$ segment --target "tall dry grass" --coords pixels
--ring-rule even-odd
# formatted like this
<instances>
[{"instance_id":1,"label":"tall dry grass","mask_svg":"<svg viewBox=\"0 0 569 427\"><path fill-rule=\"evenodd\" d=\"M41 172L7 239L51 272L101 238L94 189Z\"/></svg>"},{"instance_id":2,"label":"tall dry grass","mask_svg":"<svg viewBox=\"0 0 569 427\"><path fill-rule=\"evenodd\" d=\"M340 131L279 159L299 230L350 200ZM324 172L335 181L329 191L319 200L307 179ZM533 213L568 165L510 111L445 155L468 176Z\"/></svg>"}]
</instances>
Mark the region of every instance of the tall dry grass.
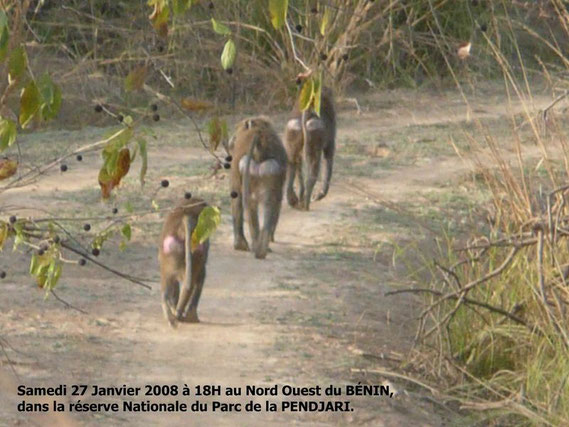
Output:
<instances>
[{"instance_id":1,"label":"tall dry grass","mask_svg":"<svg viewBox=\"0 0 569 427\"><path fill-rule=\"evenodd\" d=\"M425 287L408 291L426 295L426 305L420 316L417 338L422 345L415 361L427 377L446 385L446 397L460 401L462 408L485 412L486 421L495 425L569 425L569 204L569 138L561 108L568 94L563 88L559 96L552 95L550 104L540 110L534 107L534 77L531 72L531 54L525 38L517 38L517 30L522 28L551 54L559 56L553 66L540 59L543 73L552 89L564 86L558 64L569 64L556 43L567 36L567 6L558 0L539 4L557 22L550 25L557 30L547 38L530 29L527 22L506 13L501 19L515 55L507 56L497 41L483 33L483 39L500 70L509 103L520 104L522 113L510 115L511 131L509 138L499 137L481 121L475 121L476 131L470 135L469 152L458 152L474 161L477 180L471 184L486 189L490 197L487 232L475 226L469 236L447 236L439 248L439 259L430 270L430 279ZM476 86L469 76L451 72L468 105L467 85Z\"/></svg>"}]
</instances>

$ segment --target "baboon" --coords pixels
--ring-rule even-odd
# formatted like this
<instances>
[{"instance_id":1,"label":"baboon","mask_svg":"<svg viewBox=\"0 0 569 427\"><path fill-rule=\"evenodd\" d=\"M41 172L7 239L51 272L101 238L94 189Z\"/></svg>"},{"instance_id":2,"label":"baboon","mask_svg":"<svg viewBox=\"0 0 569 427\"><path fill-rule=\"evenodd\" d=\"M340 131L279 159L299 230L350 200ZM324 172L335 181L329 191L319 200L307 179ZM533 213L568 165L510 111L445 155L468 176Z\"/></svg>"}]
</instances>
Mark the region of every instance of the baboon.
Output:
<instances>
[{"instance_id":1,"label":"baboon","mask_svg":"<svg viewBox=\"0 0 569 427\"><path fill-rule=\"evenodd\" d=\"M197 224L200 213L207 205L203 200L195 198L182 200L167 216L161 233L158 258L161 272L161 289L162 307L166 318L172 327L176 327L177 321L198 322L197 308L206 275L206 266L209 249L209 239L191 250L191 235Z\"/></svg>"},{"instance_id":2,"label":"baboon","mask_svg":"<svg viewBox=\"0 0 569 427\"><path fill-rule=\"evenodd\" d=\"M243 224L243 211L247 212L252 248L256 258L263 259L269 250L269 241L274 241L274 234L279 218L283 194L283 188L286 175L287 155L281 140L275 131L269 119L263 116L245 119L237 125L234 135L229 142L227 148L232 157L230 182L232 199L232 208L234 239L234 249L249 251L249 246L244 235ZM263 224L260 231L259 227L259 206L263 212Z\"/></svg>"},{"instance_id":3,"label":"baboon","mask_svg":"<svg viewBox=\"0 0 569 427\"><path fill-rule=\"evenodd\" d=\"M336 117L333 94L331 89L324 87L322 91L320 117L311 109L301 113L297 105L286 125L285 136L285 147L288 157L286 197L290 206L308 210L314 187L319 175L321 159L323 155L325 163L325 173L321 192L313 200L320 200L328 194L333 167L335 148L336 126ZM294 177L298 178L299 186L299 194L297 198L294 188ZM306 182L304 179L303 168L306 164Z\"/></svg>"}]
</instances>

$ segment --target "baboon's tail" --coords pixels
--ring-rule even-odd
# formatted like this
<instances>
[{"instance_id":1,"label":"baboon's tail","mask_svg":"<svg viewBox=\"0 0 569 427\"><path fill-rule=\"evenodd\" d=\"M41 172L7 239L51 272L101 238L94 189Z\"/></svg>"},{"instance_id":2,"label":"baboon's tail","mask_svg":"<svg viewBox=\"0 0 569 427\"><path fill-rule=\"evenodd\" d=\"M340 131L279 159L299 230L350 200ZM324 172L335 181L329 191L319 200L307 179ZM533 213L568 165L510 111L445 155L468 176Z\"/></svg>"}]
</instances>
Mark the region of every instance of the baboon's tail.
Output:
<instances>
[{"instance_id":1,"label":"baboon's tail","mask_svg":"<svg viewBox=\"0 0 569 427\"><path fill-rule=\"evenodd\" d=\"M185 240L184 244L185 248L185 273L180 295L176 310L176 315L179 320L184 315L184 311L186 307L190 297L194 291L192 280L192 265L191 240L193 231L196 225L195 220L192 215L184 215L183 220L185 235Z\"/></svg>"},{"instance_id":2,"label":"baboon's tail","mask_svg":"<svg viewBox=\"0 0 569 427\"><path fill-rule=\"evenodd\" d=\"M254 149L258 143L259 139L258 135L255 135L248 152L247 157L245 164L245 169L243 173L243 192L242 197L243 211L248 213L248 208L250 200L250 166Z\"/></svg>"},{"instance_id":3,"label":"baboon's tail","mask_svg":"<svg viewBox=\"0 0 569 427\"><path fill-rule=\"evenodd\" d=\"M308 143L307 145L308 137L307 124L309 117L309 109L302 111L301 118L301 127L303 143L303 161L301 167L305 169L307 168L308 150ZM308 170L303 170L302 172L304 177L308 177Z\"/></svg>"}]
</instances>

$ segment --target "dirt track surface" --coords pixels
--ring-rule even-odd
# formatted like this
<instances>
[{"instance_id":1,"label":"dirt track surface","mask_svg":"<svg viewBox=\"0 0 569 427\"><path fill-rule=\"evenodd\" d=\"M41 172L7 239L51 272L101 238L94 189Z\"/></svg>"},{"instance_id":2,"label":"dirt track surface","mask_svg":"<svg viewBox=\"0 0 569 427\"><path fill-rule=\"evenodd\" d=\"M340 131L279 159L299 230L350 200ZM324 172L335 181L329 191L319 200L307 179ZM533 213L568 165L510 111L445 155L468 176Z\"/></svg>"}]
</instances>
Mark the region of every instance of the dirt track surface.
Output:
<instances>
[{"instance_id":1,"label":"dirt track surface","mask_svg":"<svg viewBox=\"0 0 569 427\"><path fill-rule=\"evenodd\" d=\"M0 373L0 425L309 425L438 426L450 423L450 416L419 391L405 394L408 384L390 378L390 383L401 392L398 398L352 397L353 413L305 413L299 412L148 414L144 413L37 415L18 414L15 406L23 399L15 395L15 385L96 384L102 386L160 384L214 384L237 387L249 385L342 386L359 382L379 385L388 378L354 371L386 365L376 355L404 355L410 348L414 331L412 320L418 302L409 297L385 298L384 293L389 289L389 259L374 256L376 247L353 244L337 231L356 226L362 209L384 209L352 189L352 185L388 200L404 200L466 171L468 166L453 158L436 156L418 164L392 167L379 178L351 174L338 163L329 197L312 205L311 212L300 212L284 206L272 251L264 262L254 259L253 254L233 251L229 212L225 209L222 225L213 238L206 282L199 309L201 324L182 324L176 331L169 328L160 311L155 228L134 227L134 238L127 251L118 255L114 249L102 254L100 260L122 271L154 280L150 291L89 266L67 266L57 295L89 313L85 315L69 309L52 297L43 302L43 292L36 292L27 273L27 256L2 254L2 265L11 275L1 283L0 336L18 379L3 357ZM456 93L451 100L432 95L402 97L401 106L372 107L360 116L345 108L341 113L338 140L338 157L342 158L345 141L376 133L379 142L383 131L464 120L467 112ZM4 204L29 206L39 194L43 200L53 200L53 206L73 206L73 200L64 199L65 193L87 189L95 195L98 162L92 161L80 171L71 170L63 182L55 173L33 188L6 193ZM155 145L149 150L153 165L168 170L178 167L182 158L210 162L204 150L175 147L170 150ZM471 114L492 117L507 113L485 98ZM250 400L265 402L266 397L243 397L221 400L244 403ZM121 402L121 398L85 398L86 401ZM372 237L378 240L397 237L387 231ZM207 177L189 178L190 184ZM203 402L211 402L213 398L199 398ZM223 179L215 185L228 186ZM283 118L276 122L282 130Z\"/></svg>"}]
</instances>

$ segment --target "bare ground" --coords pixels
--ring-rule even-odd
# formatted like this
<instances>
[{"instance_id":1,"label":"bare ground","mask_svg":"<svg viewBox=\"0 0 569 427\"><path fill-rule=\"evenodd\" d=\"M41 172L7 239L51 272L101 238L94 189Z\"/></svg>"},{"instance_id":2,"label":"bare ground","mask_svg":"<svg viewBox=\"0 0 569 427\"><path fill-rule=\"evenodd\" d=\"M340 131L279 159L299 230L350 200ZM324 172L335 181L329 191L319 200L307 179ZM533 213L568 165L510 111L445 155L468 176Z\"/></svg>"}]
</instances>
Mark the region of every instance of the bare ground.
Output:
<instances>
[{"instance_id":1,"label":"bare ground","mask_svg":"<svg viewBox=\"0 0 569 427\"><path fill-rule=\"evenodd\" d=\"M89 313L83 314L67 308L52 297L44 301L42 292L37 292L26 273L27 256L4 251L0 265L11 274L1 283L0 314L0 334L5 352L0 371L0 425L279 425L322 425L427 426L454 425L458 415L440 407L428 393L415 389L391 399L383 397L351 397L355 411L343 413L273 413L109 414L33 415L17 413L16 384L37 385L82 384L142 386L146 384L217 384L225 386L288 384L296 386L362 384L380 384L388 378L354 371L388 365L377 356L400 358L412 347L413 319L417 302L409 297L386 298L384 294L393 282L389 256L377 256L377 245L362 244L347 232L360 224L362 211L386 209L373 201L374 195L394 202L407 201L422 191L429 191L467 171L468 165L449 155L437 153L419 158L412 164L394 164L377 178L339 160L330 194L307 213L284 207L272 252L265 261L255 260L251 254L233 251L229 211L224 210L223 223L214 236L205 288L199 310L202 323L170 329L161 314L156 249L158 215L134 228L134 240L124 254L113 249L102 253L101 260L123 271L155 281L150 291L89 266L67 266L57 292L63 299ZM382 135L393 130L405 134L409 126L443 125L464 120L467 114L458 95L391 93L369 98L369 109L360 116L346 109L342 110L338 137L339 159L347 152L348 142L373 136L370 146L383 141ZM40 199L52 209L80 208L85 201L74 200L74 194L85 190L87 203L97 204L96 175L99 162L86 160L81 170L71 168L64 178L54 173L33 188L16 190L3 195L3 205L31 207ZM210 162L202 149L175 147L167 149L154 143L150 151L151 164L173 181L182 159ZM508 107L487 96L480 96L469 115L494 118L507 114ZM203 175L177 178L180 183L167 191L196 186L208 179ZM397 234L387 229L366 237L379 241L397 239ZM222 179L208 185L225 195L226 182ZM410 385L389 377L395 389L402 391ZM86 401L113 402L123 398L85 398ZM247 402L247 398L221 400ZM185 131L180 125L171 132ZM251 398L262 403L265 397ZM521 105L511 107L521 112Z\"/></svg>"}]
</instances>

